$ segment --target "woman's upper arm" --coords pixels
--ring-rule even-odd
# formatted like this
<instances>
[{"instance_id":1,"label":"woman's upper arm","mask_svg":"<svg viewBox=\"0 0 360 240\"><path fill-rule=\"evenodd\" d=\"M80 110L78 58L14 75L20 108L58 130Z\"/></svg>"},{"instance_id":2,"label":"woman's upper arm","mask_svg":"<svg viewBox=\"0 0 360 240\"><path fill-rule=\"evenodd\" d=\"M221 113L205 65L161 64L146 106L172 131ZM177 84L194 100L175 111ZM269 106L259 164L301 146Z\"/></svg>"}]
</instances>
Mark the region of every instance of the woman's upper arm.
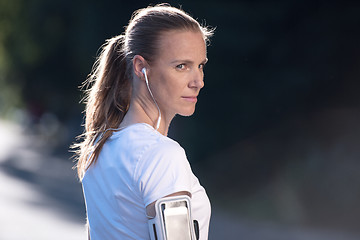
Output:
<instances>
[{"instance_id":1,"label":"woman's upper arm","mask_svg":"<svg viewBox=\"0 0 360 240\"><path fill-rule=\"evenodd\" d=\"M192 176L192 172L184 150L179 145L167 144L157 148L153 148L152 151L149 151L138 166L136 177L135 176L137 189L140 194L147 209L148 216L154 216L155 212L155 203L157 200L167 196L187 195L191 197Z\"/></svg>"}]
</instances>

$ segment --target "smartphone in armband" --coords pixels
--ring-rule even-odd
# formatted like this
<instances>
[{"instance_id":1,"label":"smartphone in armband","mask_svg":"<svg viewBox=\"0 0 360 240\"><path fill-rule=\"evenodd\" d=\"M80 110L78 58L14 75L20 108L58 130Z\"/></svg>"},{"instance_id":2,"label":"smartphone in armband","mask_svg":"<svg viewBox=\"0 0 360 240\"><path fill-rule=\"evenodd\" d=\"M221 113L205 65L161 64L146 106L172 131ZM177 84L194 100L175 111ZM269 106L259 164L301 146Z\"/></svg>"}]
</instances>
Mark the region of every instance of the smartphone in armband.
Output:
<instances>
[{"instance_id":1,"label":"smartphone in armband","mask_svg":"<svg viewBox=\"0 0 360 240\"><path fill-rule=\"evenodd\" d=\"M149 220L149 228L150 232L151 240L195 240L199 238L199 233L197 221L193 221L191 214L191 205L190 198L184 194L180 196L168 197L157 200L155 204L155 208L156 216Z\"/></svg>"}]
</instances>

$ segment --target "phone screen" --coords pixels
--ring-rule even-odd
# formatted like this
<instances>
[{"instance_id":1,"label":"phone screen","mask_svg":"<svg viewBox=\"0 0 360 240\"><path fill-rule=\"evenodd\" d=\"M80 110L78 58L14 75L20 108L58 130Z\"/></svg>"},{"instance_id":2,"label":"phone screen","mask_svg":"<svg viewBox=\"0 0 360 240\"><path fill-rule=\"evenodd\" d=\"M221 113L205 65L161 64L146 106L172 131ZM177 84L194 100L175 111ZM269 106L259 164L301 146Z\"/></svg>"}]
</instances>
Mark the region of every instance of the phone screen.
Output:
<instances>
[{"instance_id":1,"label":"phone screen","mask_svg":"<svg viewBox=\"0 0 360 240\"><path fill-rule=\"evenodd\" d=\"M164 218L166 227L166 235L168 240L191 240L189 221L188 211L186 207L184 206L178 206L180 207L169 208L165 208L163 211Z\"/></svg>"}]
</instances>

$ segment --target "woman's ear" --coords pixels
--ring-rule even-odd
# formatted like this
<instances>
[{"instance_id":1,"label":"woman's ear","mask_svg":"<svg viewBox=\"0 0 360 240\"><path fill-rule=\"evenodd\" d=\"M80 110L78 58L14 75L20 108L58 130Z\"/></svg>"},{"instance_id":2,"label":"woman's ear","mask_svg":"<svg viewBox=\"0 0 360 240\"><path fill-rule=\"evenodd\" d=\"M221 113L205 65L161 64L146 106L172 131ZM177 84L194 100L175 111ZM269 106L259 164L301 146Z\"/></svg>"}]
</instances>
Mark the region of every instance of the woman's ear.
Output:
<instances>
[{"instance_id":1,"label":"woman's ear","mask_svg":"<svg viewBox=\"0 0 360 240\"><path fill-rule=\"evenodd\" d=\"M133 59L133 70L136 76L143 80L145 79L144 74L142 71L143 68L147 68L148 65L146 60L141 56L139 55L135 55Z\"/></svg>"}]
</instances>

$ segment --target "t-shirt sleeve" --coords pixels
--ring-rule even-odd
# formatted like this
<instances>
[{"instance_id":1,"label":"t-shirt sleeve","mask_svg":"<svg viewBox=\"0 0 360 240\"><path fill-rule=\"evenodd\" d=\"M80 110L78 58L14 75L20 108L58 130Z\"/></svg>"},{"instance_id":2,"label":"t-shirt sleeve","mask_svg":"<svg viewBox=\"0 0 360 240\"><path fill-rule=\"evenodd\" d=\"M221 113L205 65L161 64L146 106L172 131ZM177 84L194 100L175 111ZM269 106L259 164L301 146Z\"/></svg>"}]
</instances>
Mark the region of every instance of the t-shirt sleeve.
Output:
<instances>
[{"instance_id":1,"label":"t-shirt sleeve","mask_svg":"<svg viewBox=\"0 0 360 240\"><path fill-rule=\"evenodd\" d=\"M135 179L138 179L136 184L144 202L144 207L159 199L166 196L177 192L184 191L191 192L191 178L192 172L184 150L182 147L175 142L160 142L145 152L138 164Z\"/></svg>"}]
</instances>

